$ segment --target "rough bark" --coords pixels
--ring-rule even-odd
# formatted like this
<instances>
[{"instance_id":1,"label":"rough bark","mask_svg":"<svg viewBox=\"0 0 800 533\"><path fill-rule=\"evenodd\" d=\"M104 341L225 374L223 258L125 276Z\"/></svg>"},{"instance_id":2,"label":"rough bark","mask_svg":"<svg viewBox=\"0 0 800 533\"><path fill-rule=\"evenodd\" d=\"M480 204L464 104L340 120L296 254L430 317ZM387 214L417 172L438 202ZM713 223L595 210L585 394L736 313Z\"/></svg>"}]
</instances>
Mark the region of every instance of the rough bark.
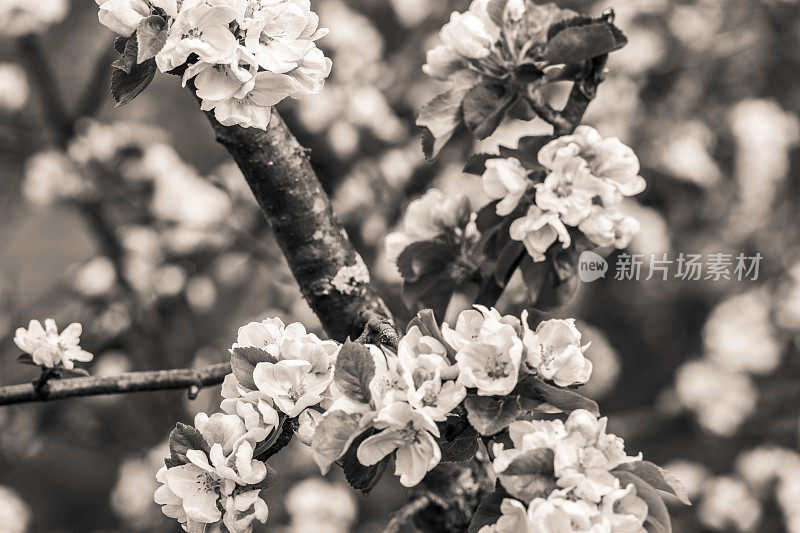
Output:
<instances>
[{"instance_id":1,"label":"rough bark","mask_svg":"<svg viewBox=\"0 0 800 533\"><path fill-rule=\"evenodd\" d=\"M369 323L371 329L380 329L379 324L393 325L390 312L372 285L367 267L349 239L344 228L334 214L332 205L310 164L308 151L299 144L277 112L273 111L267 131L220 125L211 112L207 114L219 142L225 146L242 171L255 197L266 216L303 294L331 338L343 342L347 337L358 338ZM384 342L396 344L396 338L392 339L384 335Z\"/></svg>"}]
</instances>

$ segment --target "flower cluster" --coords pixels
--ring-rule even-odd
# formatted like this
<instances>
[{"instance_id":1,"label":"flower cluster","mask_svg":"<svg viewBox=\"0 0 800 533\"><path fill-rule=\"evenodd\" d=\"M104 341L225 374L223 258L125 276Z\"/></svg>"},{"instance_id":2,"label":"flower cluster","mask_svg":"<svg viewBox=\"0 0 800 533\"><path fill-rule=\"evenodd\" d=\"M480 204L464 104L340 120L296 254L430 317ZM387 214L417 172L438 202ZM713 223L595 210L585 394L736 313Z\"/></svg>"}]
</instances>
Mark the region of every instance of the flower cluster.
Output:
<instances>
[{"instance_id":1,"label":"flower cluster","mask_svg":"<svg viewBox=\"0 0 800 533\"><path fill-rule=\"evenodd\" d=\"M254 521L266 522L268 512L267 505L260 496L260 490L269 484L272 474L264 463L254 458L254 451L258 442L266 438L267 430L263 428L247 429L245 423L239 416L217 413L210 416L200 412L195 418L194 427L179 425L171 437L171 457L155 476L161 485L155 492L154 498L166 516L177 519L185 531L193 533L224 525L230 533L250 533ZM177 442L189 442L183 450L176 452Z\"/></svg>"},{"instance_id":2,"label":"flower cluster","mask_svg":"<svg viewBox=\"0 0 800 533\"><path fill-rule=\"evenodd\" d=\"M38 320L31 320L27 329L20 327L15 332L14 341L17 346L31 357L33 363L45 368L54 368L60 365L64 369L73 370L75 361L86 362L93 360L93 355L80 347L80 337L83 327L78 323L72 323L59 334L57 326L53 319L46 319L44 327Z\"/></svg>"},{"instance_id":3,"label":"flower cluster","mask_svg":"<svg viewBox=\"0 0 800 533\"><path fill-rule=\"evenodd\" d=\"M574 134L560 137L546 144L538 153L539 164L549 172L541 183L534 183L529 177L529 172L517 158L489 159L482 179L485 193L493 200L499 200L495 209L499 216L507 216L514 211L529 191L534 191L534 205L529 206L525 215L512 223L509 232L512 239L522 242L535 262L545 261L545 253L557 240L564 249L572 245L571 228L576 228L597 246L626 247L639 228L637 220L621 213L618 207L624 197L636 195L646 188L644 179L640 176L638 159L631 149L615 138L602 138L596 130L589 126L579 126Z\"/></svg>"},{"instance_id":4,"label":"flower cluster","mask_svg":"<svg viewBox=\"0 0 800 533\"><path fill-rule=\"evenodd\" d=\"M182 72L184 85L191 80L204 110L212 110L221 124L266 129L270 119L271 107L287 97L296 98L320 93L331 68L331 62L314 43L328 32L318 26L319 18L311 9L310 0L263 0L247 2L232 0L100 0L99 21L123 37L135 39L134 33L146 30L148 35L157 34L148 44L158 49L154 55L155 63L161 72ZM154 33L152 27L161 28Z\"/></svg>"},{"instance_id":5,"label":"flower cluster","mask_svg":"<svg viewBox=\"0 0 800 533\"><path fill-rule=\"evenodd\" d=\"M508 533L518 531L575 531L645 533L644 523L648 516L648 505L637 493L637 486L615 471L619 466L641 461L641 455L633 457L626 455L622 439L606 432L606 419L597 417L585 410L577 410L572 412L566 421L515 421L509 427L509 435L514 447L507 449L500 442L494 445L494 468L502 485L512 498L504 499L501 508L502 515L496 524L484 526L481 533Z\"/></svg>"}]
</instances>

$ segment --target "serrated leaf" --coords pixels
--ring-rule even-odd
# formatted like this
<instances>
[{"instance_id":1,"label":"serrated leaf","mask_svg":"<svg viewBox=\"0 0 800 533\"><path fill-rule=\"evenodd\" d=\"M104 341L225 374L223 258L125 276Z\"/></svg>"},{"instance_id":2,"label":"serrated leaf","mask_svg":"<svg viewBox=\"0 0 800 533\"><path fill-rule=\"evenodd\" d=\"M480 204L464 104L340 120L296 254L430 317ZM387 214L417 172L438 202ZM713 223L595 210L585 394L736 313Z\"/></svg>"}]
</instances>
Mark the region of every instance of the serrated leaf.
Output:
<instances>
[{"instance_id":1,"label":"serrated leaf","mask_svg":"<svg viewBox=\"0 0 800 533\"><path fill-rule=\"evenodd\" d=\"M208 443L200 432L194 427L179 422L170 434L169 439L170 459L174 466L181 464L186 464L190 462L185 453L190 450L199 450L208 453L210 449Z\"/></svg>"},{"instance_id":2,"label":"serrated leaf","mask_svg":"<svg viewBox=\"0 0 800 533\"><path fill-rule=\"evenodd\" d=\"M484 498L481 502L473 515L472 519L468 528L467 533L477 533L485 526L490 526L496 523L501 514L501 506L503 499L508 498L509 495L502 486L498 486L495 491Z\"/></svg>"},{"instance_id":3,"label":"serrated leaf","mask_svg":"<svg viewBox=\"0 0 800 533\"><path fill-rule=\"evenodd\" d=\"M133 68L137 63L138 48L136 35L134 34L125 41L124 48L121 53L121 57L116 60L112 63L112 67L122 71L126 74L130 74Z\"/></svg>"},{"instance_id":4,"label":"serrated leaf","mask_svg":"<svg viewBox=\"0 0 800 533\"><path fill-rule=\"evenodd\" d=\"M141 93L151 82L157 69L154 59L150 59L140 64L134 65L128 74L124 70L116 69L114 70L111 77L111 92L112 96L117 103L116 108L128 103Z\"/></svg>"},{"instance_id":5,"label":"serrated leaf","mask_svg":"<svg viewBox=\"0 0 800 533\"><path fill-rule=\"evenodd\" d=\"M686 505L691 506L691 502L689 498L688 491L676 477L666 470L648 461L637 461L630 463L625 463L617 467L612 473L619 471L626 471L640 478L658 491L664 492L673 495L680 501Z\"/></svg>"},{"instance_id":6,"label":"serrated leaf","mask_svg":"<svg viewBox=\"0 0 800 533\"><path fill-rule=\"evenodd\" d=\"M441 462L463 462L469 460L474 457L479 447L478 440L479 435L473 427L467 426L462 432L453 439L449 441L443 440L438 443L441 451Z\"/></svg>"},{"instance_id":7,"label":"serrated leaf","mask_svg":"<svg viewBox=\"0 0 800 533\"><path fill-rule=\"evenodd\" d=\"M517 395L498 398L469 394L465 400L465 405L469 422L480 434L487 436L495 435L504 429L511 423L530 410L532 406Z\"/></svg>"},{"instance_id":8,"label":"serrated leaf","mask_svg":"<svg viewBox=\"0 0 800 533\"><path fill-rule=\"evenodd\" d=\"M420 109L416 122L416 125L427 129L423 134L423 149L426 159L430 160L434 159L449 140L463 120L462 103L468 89L454 89L437 96Z\"/></svg>"},{"instance_id":9,"label":"serrated leaf","mask_svg":"<svg viewBox=\"0 0 800 533\"><path fill-rule=\"evenodd\" d=\"M116 52L123 55L126 46L129 39L128 37L117 36L114 41L113 45Z\"/></svg>"},{"instance_id":10,"label":"serrated leaf","mask_svg":"<svg viewBox=\"0 0 800 533\"><path fill-rule=\"evenodd\" d=\"M140 23L135 33L137 44L137 63L141 63L147 60L155 57L158 52L162 49L166 42L167 36L167 23L161 16L153 15L143 19Z\"/></svg>"},{"instance_id":11,"label":"serrated leaf","mask_svg":"<svg viewBox=\"0 0 800 533\"><path fill-rule=\"evenodd\" d=\"M375 365L372 357L369 348L362 344L353 342L348 339L339 351L334 372L334 381L338 389L349 398L359 403L368 404L371 399L369 385L375 374Z\"/></svg>"},{"instance_id":12,"label":"serrated leaf","mask_svg":"<svg viewBox=\"0 0 800 533\"><path fill-rule=\"evenodd\" d=\"M648 510L648 516L645 522L648 533L671 533L672 529L670 517L667 509L662 499L654 488L646 482L637 476L627 471L615 471L611 473L616 476L624 487L631 483L636 487L637 497L641 498L647 504Z\"/></svg>"},{"instance_id":13,"label":"serrated leaf","mask_svg":"<svg viewBox=\"0 0 800 533\"><path fill-rule=\"evenodd\" d=\"M344 474L347 481L353 488L360 491L364 496L368 495L383 475L390 460L391 453L373 465L369 466L362 465L357 458L357 450L360 444L367 438L377 432L374 428L363 433L354 440L347 451L342 458L341 463Z\"/></svg>"},{"instance_id":14,"label":"serrated leaf","mask_svg":"<svg viewBox=\"0 0 800 533\"><path fill-rule=\"evenodd\" d=\"M533 474L549 476L553 477L554 459L553 450L548 448L539 448L531 450L527 450L514 457L502 474L507 475L529 475Z\"/></svg>"},{"instance_id":15,"label":"serrated leaf","mask_svg":"<svg viewBox=\"0 0 800 533\"><path fill-rule=\"evenodd\" d=\"M501 123L507 111L515 101L515 95L508 93L502 85L491 82L482 82L469 89L464 98L462 103L464 121L474 138L481 140L491 135Z\"/></svg>"},{"instance_id":16,"label":"serrated leaf","mask_svg":"<svg viewBox=\"0 0 800 533\"><path fill-rule=\"evenodd\" d=\"M524 397L531 399L539 399L556 408L566 413L579 409L584 409L596 416L600 414L598 405L592 400L583 396L571 389L559 387L545 382L536 376L527 376L520 382L515 390Z\"/></svg>"},{"instance_id":17,"label":"serrated leaf","mask_svg":"<svg viewBox=\"0 0 800 533\"><path fill-rule=\"evenodd\" d=\"M565 27L555 33L548 41L545 51L545 57L551 64L572 63L581 63L596 57L610 53L621 48L626 44L627 40L622 32L612 24L603 20L593 20L585 24Z\"/></svg>"},{"instance_id":18,"label":"serrated leaf","mask_svg":"<svg viewBox=\"0 0 800 533\"><path fill-rule=\"evenodd\" d=\"M234 375L242 386L255 390L257 387L253 379L253 371L258 363L263 362L278 363L277 359L265 350L255 347L236 347L231 350L231 364Z\"/></svg>"},{"instance_id":19,"label":"serrated leaf","mask_svg":"<svg viewBox=\"0 0 800 533\"><path fill-rule=\"evenodd\" d=\"M360 424L362 415L358 414L349 414L339 410L326 412L316 427L311 447L313 457L324 476L329 470L331 465L342 457L355 439L363 429Z\"/></svg>"}]
</instances>

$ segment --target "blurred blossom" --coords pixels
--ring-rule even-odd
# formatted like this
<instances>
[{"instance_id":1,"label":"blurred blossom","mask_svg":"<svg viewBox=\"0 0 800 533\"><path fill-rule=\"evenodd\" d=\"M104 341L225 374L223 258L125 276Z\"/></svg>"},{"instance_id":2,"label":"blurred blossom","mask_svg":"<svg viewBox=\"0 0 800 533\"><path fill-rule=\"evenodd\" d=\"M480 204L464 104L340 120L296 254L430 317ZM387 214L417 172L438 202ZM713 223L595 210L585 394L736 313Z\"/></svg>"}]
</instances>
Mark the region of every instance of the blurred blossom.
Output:
<instances>
[{"instance_id":1,"label":"blurred blossom","mask_svg":"<svg viewBox=\"0 0 800 533\"><path fill-rule=\"evenodd\" d=\"M382 59L384 43L382 36L369 19L360 13L352 9L342 0L329 0L318 5L318 12L322 26L337 28L327 36L323 43L324 48L332 50L335 67L332 74L334 80L348 80L369 73L376 76L380 73L373 65Z\"/></svg>"},{"instance_id":2,"label":"blurred blossom","mask_svg":"<svg viewBox=\"0 0 800 533\"><path fill-rule=\"evenodd\" d=\"M629 77L616 72L608 78L598 89L596 98L585 114L585 122L593 125L607 137L615 136L626 142L631 136L631 130L637 123L637 118L641 114L640 84Z\"/></svg>"},{"instance_id":3,"label":"blurred blossom","mask_svg":"<svg viewBox=\"0 0 800 533\"><path fill-rule=\"evenodd\" d=\"M592 364L592 372L589 381L582 387L581 392L593 399L601 399L611 391L617 383L621 370L620 358L603 333L598 329L581 322L577 328L583 333L583 344L590 343L592 347L583 354Z\"/></svg>"},{"instance_id":4,"label":"blurred blossom","mask_svg":"<svg viewBox=\"0 0 800 533\"><path fill-rule=\"evenodd\" d=\"M166 135L160 128L134 122L119 121L107 124L90 119L82 119L77 127L79 133L70 143L67 151L70 157L76 164L85 165L94 162L109 164L116 158L122 155L141 155L145 147L157 142L162 142L166 140ZM125 177L134 181L142 179L141 172L122 172Z\"/></svg>"},{"instance_id":5,"label":"blurred blossom","mask_svg":"<svg viewBox=\"0 0 800 533\"><path fill-rule=\"evenodd\" d=\"M347 122L337 121L331 125L327 135L329 144L335 153L343 159L353 155L357 151L359 140L359 133L356 127Z\"/></svg>"},{"instance_id":6,"label":"blurred blossom","mask_svg":"<svg viewBox=\"0 0 800 533\"><path fill-rule=\"evenodd\" d=\"M217 257L213 268L215 277L223 286L235 286L245 281L245 277L252 268L250 258L246 253L240 252L227 252Z\"/></svg>"},{"instance_id":7,"label":"blurred blossom","mask_svg":"<svg viewBox=\"0 0 800 533\"><path fill-rule=\"evenodd\" d=\"M634 76L645 74L661 62L667 49L662 35L653 29L637 25L624 26L629 44L609 57L609 66L612 70L622 72Z\"/></svg>"},{"instance_id":8,"label":"blurred blossom","mask_svg":"<svg viewBox=\"0 0 800 533\"><path fill-rule=\"evenodd\" d=\"M624 214L638 220L640 225L639 232L634 235L628 247L632 253L650 255L662 254L670 251L671 247L670 229L662 213L655 209L644 206L632 199L626 199L620 206L620 211Z\"/></svg>"},{"instance_id":9,"label":"blurred blossom","mask_svg":"<svg viewBox=\"0 0 800 533\"><path fill-rule=\"evenodd\" d=\"M726 476L721 476L706 483L703 489L703 497L698 510L698 515L702 523L713 530L725 532L734 531L745 533L751 531L759 521L761 513L761 505L751 494L746 484L737 478Z\"/></svg>"},{"instance_id":10,"label":"blurred blossom","mask_svg":"<svg viewBox=\"0 0 800 533\"><path fill-rule=\"evenodd\" d=\"M217 296L216 286L211 278L207 276L193 276L187 284L185 291L187 300L194 310L198 312L207 312L213 309L216 302Z\"/></svg>"},{"instance_id":11,"label":"blurred blossom","mask_svg":"<svg viewBox=\"0 0 800 533\"><path fill-rule=\"evenodd\" d=\"M13 63L0 63L0 111L11 112L21 111L28 99L30 90L24 69L18 65Z\"/></svg>"},{"instance_id":12,"label":"blurred blossom","mask_svg":"<svg viewBox=\"0 0 800 533\"><path fill-rule=\"evenodd\" d=\"M79 268L75 274L73 280L73 286L76 291L85 296L92 297L102 296L108 294L114 287L117 280L115 267L112 261L106 256L98 256L91 259Z\"/></svg>"},{"instance_id":13,"label":"blurred blossom","mask_svg":"<svg viewBox=\"0 0 800 533\"><path fill-rule=\"evenodd\" d=\"M723 17L723 9L727 6L725 2L701 0L672 6L671 14L668 19L668 27L675 37L682 41L685 46L698 50L707 49L711 40L719 30Z\"/></svg>"},{"instance_id":14,"label":"blurred blossom","mask_svg":"<svg viewBox=\"0 0 800 533\"><path fill-rule=\"evenodd\" d=\"M687 490L689 496L692 500L701 492L703 485L710 474L709 470L702 464L696 462L680 459L676 459L662 466L676 477L684 486Z\"/></svg>"},{"instance_id":15,"label":"blurred blossom","mask_svg":"<svg viewBox=\"0 0 800 533\"><path fill-rule=\"evenodd\" d=\"M748 376L728 371L710 362L703 360L697 360L684 363L676 373L676 393L682 405L695 413L699 424L708 431L720 436L732 436L739 426L755 409L758 391Z\"/></svg>"},{"instance_id":16,"label":"blurred blossom","mask_svg":"<svg viewBox=\"0 0 800 533\"><path fill-rule=\"evenodd\" d=\"M390 0L390 3L397 17L404 26L409 27L414 27L418 25L430 14L432 7L432 3L438 0Z\"/></svg>"},{"instance_id":17,"label":"blurred blossom","mask_svg":"<svg viewBox=\"0 0 800 533\"><path fill-rule=\"evenodd\" d=\"M730 112L729 118L731 129L736 141L735 177L739 190L739 207L733 211L736 222L732 225L737 234L745 235L764 224L768 219L779 183L784 180L789 169L789 150L796 146L800 140L800 123L796 114L784 111L777 102L769 100L745 100L738 103Z\"/></svg>"},{"instance_id":18,"label":"blurred blossom","mask_svg":"<svg viewBox=\"0 0 800 533\"><path fill-rule=\"evenodd\" d=\"M329 482L322 479L306 479L292 486L286 495L285 504L287 510L291 517L291 532L296 533L302 533L310 531L322 533L347 533L357 517L357 506L355 498L351 490L343 484Z\"/></svg>"},{"instance_id":19,"label":"blurred blossom","mask_svg":"<svg viewBox=\"0 0 800 533\"><path fill-rule=\"evenodd\" d=\"M157 294L162 297L168 297L175 296L181 292L185 287L187 276L185 269L179 265L173 264L167 264L157 269L152 280L154 289Z\"/></svg>"},{"instance_id":20,"label":"blurred blossom","mask_svg":"<svg viewBox=\"0 0 800 533\"><path fill-rule=\"evenodd\" d=\"M777 293L776 324L780 327L787 329L794 332L800 332L800 263L796 263L790 268Z\"/></svg>"},{"instance_id":21,"label":"blurred blossom","mask_svg":"<svg viewBox=\"0 0 800 533\"><path fill-rule=\"evenodd\" d=\"M713 309L703 329L703 341L707 358L716 364L729 370L760 375L765 375L774 372L780 363L783 348L783 344L776 338L770 314L771 308L771 298L765 291L756 289L726 299Z\"/></svg>"},{"instance_id":22,"label":"blurred blossom","mask_svg":"<svg viewBox=\"0 0 800 533\"><path fill-rule=\"evenodd\" d=\"M46 30L49 26L57 24L65 19L69 10L69 0L48 0L44 1L24 0L0 0L0 36L11 37L16 37L35 32Z\"/></svg>"},{"instance_id":23,"label":"blurred blossom","mask_svg":"<svg viewBox=\"0 0 800 533\"><path fill-rule=\"evenodd\" d=\"M800 478L800 455L795 451L772 445L764 445L740 454L736 461L736 471L750 486L755 492L760 493L768 489L771 483L778 479L789 478Z\"/></svg>"},{"instance_id":24,"label":"blurred blossom","mask_svg":"<svg viewBox=\"0 0 800 533\"><path fill-rule=\"evenodd\" d=\"M787 533L800 533L800 477L798 477L797 472L792 472L796 475L790 476L783 476L779 482L776 491L776 498L783 514L785 526Z\"/></svg>"},{"instance_id":25,"label":"blurred blossom","mask_svg":"<svg viewBox=\"0 0 800 533\"><path fill-rule=\"evenodd\" d=\"M54 150L47 150L38 153L29 158L26 162L24 180L22 184L22 193L28 201L43 206L47 206L58 200L76 198L89 189L89 185L78 173L70 160L64 153Z\"/></svg>"},{"instance_id":26,"label":"blurred blossom","mask_svg":"<svg viewBox=\"0 0 800 533\"><path fill-rule=\"evenodd\" d=\"M416 138L404 147L391 149L383 153L378 161L378 166L383 177L390 186L394 188L399 188L406 184L417 169L424 164L424 159L420 150Z\"/></svg>"},{"instance_id":27,"label":"blurred blossom","mask_svg":"<svg viewBox=\"0 0 800 533\"><path fill-rule=\"evenodd\" d=\"M677 178L694 183L701 187L708 187L718 182L721 176L720 170L711 154L716 140L715 134L703 123L698 121L689 121L677 125L668 134L660 135L653 156L664 170Z\"/></svg>"},{"instance_id":28,"label":"blurred blossom","mask_svg":"<svg viewBox=\"0 0 800 533\"><path fill-rule=\"evenodd\" d=\"M161 513L153 501L153 494L159 486L154 474L163 464L163 457L169 456L169 448L167 443L163 443L149 450L146 455L132 455L123 459L119 468L117 481L110 495L110 503L113 511L125 524L130 529L137 531L153 530L162 520Z\"/></svg>"},{"instance_id":29,"label":"blurred blossom","mask_svg":"<svg viewBox=\"0 0 800 533\"><path fill-rule=\"evenodd\" d=\"M131 363L129 358L126 353L120 350L109 350L104 352L96 358L92 368L92 375L101 376L117 376L131 370Z\"/></svg>"},{"instance_id":30,"label":"blurred blossom","mask_svg":"<svg viewBox=\"0 0 800 533\"><path fill-rule=\"evenodd\" d=\"M110 337L115 336L129 328L132 322L129 310L126 305L120 302L116 302L111 305L100 314L94 321L92 330Z\"/></svg>"},{"instance_id":31,"label":"blurred blossom","mask_svg":"<svg viewBox=\"0 0 800 533\"><path fill-rule=\"evenodd\" d=\"M39 418L37 412L23 406L19 407L10 406L0 409L0 426L2 430L0 434L0 458L11 462L33 458L42 450L43 444L38 434Z\"/></svg>"},{"instance_id":32,"label":"blurred blossom","mask_svg":"<svg viewBox=\"0 0 800 533\"><path fill-rule=\"evenodd\" d=\"M10 488L0 485L0 533L27 533L31 517L31 512L27 503L21 498Z\"/></svg>"}]
</instances>

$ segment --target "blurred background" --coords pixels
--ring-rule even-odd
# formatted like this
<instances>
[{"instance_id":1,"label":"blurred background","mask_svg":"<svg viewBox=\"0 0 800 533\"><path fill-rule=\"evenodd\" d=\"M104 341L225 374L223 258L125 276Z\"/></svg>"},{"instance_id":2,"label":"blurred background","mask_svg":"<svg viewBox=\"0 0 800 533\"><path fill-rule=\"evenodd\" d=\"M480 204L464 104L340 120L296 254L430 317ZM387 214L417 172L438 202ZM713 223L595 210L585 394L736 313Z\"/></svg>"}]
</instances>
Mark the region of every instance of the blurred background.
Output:
<instances>
[{"instance_id":1,"label":"blurred background","mask_svg":"<svg viewBox=\"0 0 800 533\"><path fill-rule=\"evenodd\" d=\"M628 448L671 470L689 488L695 506L672 510L675 532L800 532L800 212L800 15L797 0L610 0L559 2L594 16L612 6L631 44L611 56L609 75L584 120L606 136L617 136L637 152L649 188L625 207L643 226L627 252L677 257L678 253L763 255L758 280L685 280L615 281L612 276L584 285L568 306L535 318L575 316L592 345L587 354L596 368L585 392L598 400L612 431L625 438ZM32 29L8 16L0 28L0 385L34 380L36 370L15 363L14 329L35 318L55 317L60 328L75 320L84 324L83 346L96 355L89 369L94 375L208 364L226 360L239 325L273 315L319 330L238 171L214 138L204 116L176 78L160 74L135 102L116 110L107 92L113 35L97 22L97 6L89 0L33 2L41 19ZM468 0L313 0L313 6L332 33L318 43L335 62L323 95L281 105L281 112L302 143L312 149L312 162L400 323L410 316L399 295L400 277L383 256L383 237L395 226L409 200L434 185L446 192L467 192L475 209L486 203L479 177L460 173L469 153L515 144L517 137L548 132L544 122L509 122L480 144L457 138L434 164L424 162L414 121L417 110L440 88L419 70L451 10L466 11ZM213 387L190 402L182 392L139 393L0 408L0 532L162 532L178 527L153 504L154 474L166 453L166 437L175 423L218 408L219 390ZM308 452L298 440L270 461L281 476L265 494L271 516L261 531L379 531L406 497L395 477L387 474L368 499L350 492L338 470L322 480ZM518 313L525 305L512 287L498 305L503 312ZM463 297L451 303L450 317L469 304ZM58 115L59 101L78 119ZM50 64L53 80L42 67L42 56Z\"/></svg>"}]
</instances>

